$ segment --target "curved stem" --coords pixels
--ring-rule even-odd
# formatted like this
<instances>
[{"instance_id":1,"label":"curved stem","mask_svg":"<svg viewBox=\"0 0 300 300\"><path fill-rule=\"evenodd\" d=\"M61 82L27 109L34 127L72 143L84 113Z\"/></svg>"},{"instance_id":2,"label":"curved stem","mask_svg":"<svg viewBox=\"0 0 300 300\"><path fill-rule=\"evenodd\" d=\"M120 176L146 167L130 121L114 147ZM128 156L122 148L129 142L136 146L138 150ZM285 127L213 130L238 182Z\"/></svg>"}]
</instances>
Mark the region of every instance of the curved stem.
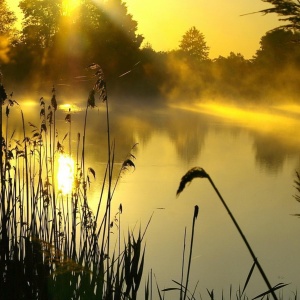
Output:
<instances>
[{"instance_id":1,"label":"curved stem","mask_svg":"<svg viewBox=\"0 0 300 300\"><path fill-rule=\"evenodd\" d=\"M237 229L241 236L252 257L260 272L266 284L274 299L274 300L278 300L276 295L268 279L252 249L244 234L241 229L230 210L224 200L214 183L213 181L207 173L207 177L212 186L219 197L221 201L229 215Z\"/></svg>"}]
</instances>

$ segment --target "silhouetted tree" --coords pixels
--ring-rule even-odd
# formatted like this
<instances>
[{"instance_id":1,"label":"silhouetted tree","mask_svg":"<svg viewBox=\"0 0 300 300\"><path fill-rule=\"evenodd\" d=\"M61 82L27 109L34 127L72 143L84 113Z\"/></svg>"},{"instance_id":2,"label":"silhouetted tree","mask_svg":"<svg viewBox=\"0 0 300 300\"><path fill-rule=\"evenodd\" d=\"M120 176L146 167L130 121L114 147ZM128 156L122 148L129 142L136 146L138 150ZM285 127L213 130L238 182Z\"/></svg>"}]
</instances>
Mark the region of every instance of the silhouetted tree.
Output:
<instances>
[{"instance_id":1,"label":"silhouetted tree","mask_svg":"<svg viewBox=\"0 0 300 300\"><path fill-rule=\"evenodd\" d=\"M0 62L3 63L7 63L9 60L9 55L10 47L16 37L16 32L17 32L15 28L16 17L14 13L13 12L9 10L6 0L2 0L0 3Z\"/></svg>"},{"instance_id":2,"label":"silhouetted tree","mask_svg":"<svg viewBox=\"0 0 300 300\"><path fill-rule=\"evenodd\" d=\"M15 67L19 69L16 78L26 77L31 80L30 71L35 78L52 79L67 78L82 72L85 66L92 62L97 62L103 67L107 80L125 72L139 61L140 47L144 37L136 33L138 24L127 11L126 4L120 0L95 1L91 0L81 0L77 10L71 14L66 10L66 6L63 0L21 0L19 5L24 15L21 33L21 38L13 50Z\"/></svg>"},{"instance_id":3,"label":"silhouetted tree","mask_svg":"<svg viewBox=\"0 0 300 300\"><path fill-rule=\"evenodd\" d=\"M197 28L193 26L184 34L181 41L179 46L181 51L185 56L197 61L201 61L209 59L208 58L209 52L209 48L206 43L204 34L200 32Z\"/></svg>"},{"instance_id":4,"label":"silhouetted tree","mask_svg":"<svg viewBox=\"0 0 300 300\"><path fill-rule=\"evenodd\" d=\"M213 67L213 71L216 87L212 90L218 93L222 92L223 96L238 97L245 97L250 94L248 89L249 87L247 83L249 73L250 66L250 62L244 58L243 54L231 52L228 57L220 56L214 60Z\"/></svg>"},{"instance_id":5,"label":"silhouetted tree","mask_svg":"<svg viewBox=\"0 0 300 300\"><path fill-rule=\"evenodd\" d=\"M256 53L253 60L255 71L256 82L255 84L260 91L261 95L270 99L279 99L284 97L286 99L297 98L300 92L298 79L300 75L299 69L300 65L300 44L296 41L300 39L300 34L285 28L278 28L265 34L261 39L260 44L260 48Z\"/></svg>"},{"instance_id":6,"label":"silhouetted tree","mask_svg":"<svg viewBox=\"0 0 300 300\"><path fill-rule=\"evenodd\" d=\"M31 44L32 46L46 48L50 46L54 36L58 31L60 18L62 14L62 0L20 0L19 6L22 11L24 15L23 23L22 36L23 41L27 44Z\"/></svg>"},{"instance_id":7,"label":"silhouetted tree","mask_svg":"<svg viewBox=\"0 0 300 300\"><path fill-rule=\"evenodd\" d=\"M300 33L296 32L283 28L279 28L268 32L261 38L260 43L260 49L258 49L254 58L257 63L266 67L273 68L282 67L290 63L294 64L296 63L300 63L300 46L297 42L300 38Z\"/></svg>"},{"instance_id":8,"label":"silhouetted tree","mask_svg":"<svg viewBox=\"0 0 300 300\"><path fill-rule=\"evenodd\" d=\"M299 30L300 28L300 1L298 0L263 0L261 1L269 3L273 5L273 7L271 8L264 9L258 12L260 12L266 14L275 13L279 15L280 17L279 21L283 21L287 22L287 24L280 27L290 28Z\"/></svg>"},{"instance_id":9,"label":"silhouetted tree","mask_svg":"<svg viewBox=\"0 0 300 300\"><path fill-rule=\"evenodd\" d=\"M7 1L6 0L2 0L0 3L0 35L6 35L11 36L15 28L14 27L14 26L16 19L14 12L10 11L7 5Z\"/></svg>"},{"instance_id":10,"label":"silhouetted tree","mask_svg":"<svg viewBox=\"0 0 300 300\"><path fill-rule=\"evenodd\" d=\"M140 59L140 46L144 38L137 33L137 23L128 12L126 4L120 0L110 0L106 1L100 6L95 1L89 0L84 0L81 7L77 24L77 28L81 43L80 46L86 49L83 53L85 61L96 61L101 64L107 79L111 86L118 76L131 69ZM129 80L133 81L134 72L131 72L130 75L117 80L118 86L114 85L114 92L118 89L124 89L128 84Z\"/></svg>"}]
</instances>

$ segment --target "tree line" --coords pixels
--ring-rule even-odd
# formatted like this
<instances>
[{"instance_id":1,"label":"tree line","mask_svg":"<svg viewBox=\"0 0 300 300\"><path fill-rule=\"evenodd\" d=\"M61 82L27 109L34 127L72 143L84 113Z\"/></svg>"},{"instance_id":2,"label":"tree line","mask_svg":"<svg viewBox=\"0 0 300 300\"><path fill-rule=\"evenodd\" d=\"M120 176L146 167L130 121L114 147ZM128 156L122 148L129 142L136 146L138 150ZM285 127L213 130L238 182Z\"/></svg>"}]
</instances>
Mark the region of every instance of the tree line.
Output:
<instances>
[{"instance_id":1,"label":"tree line","mask_svg":"<svg viewBox=\"0 0 300 300\"><path fill-rule=\"evenodd\" d=\"M17 17L8 7L6 0L0 2L0 61L4 79L15 89L27 87L48 88L53 84L62 84L84 88L86 84L90 84L89 74L85 67L93 61L102 66L110 91L124 97L129 95L142 101L152 101L152 99L171 99L175 101L191 101L191 99L226 99L249 102L293 100L297 101L300 87L298 81L300 61L299 6L298 1L284 0L261 0L270 3L274 7L259 12L264 14L275 13L286 21L285 25L268 32L260 39L260 47L251 59L245 59L242 54L232 52L226 57L220 56L214 59L209 59L209 49L204 36L198 28L192 27L182 36L177 49L166 52L155 52L149 43L143 43L144 37L137 33L138 24L128 12L126 4L120 0L95 1L89 0L81 0L79 5L71 12L63 0L21 0L19 6L23 14L21 29L16 28Z\"/></svg>"}]
</instances>

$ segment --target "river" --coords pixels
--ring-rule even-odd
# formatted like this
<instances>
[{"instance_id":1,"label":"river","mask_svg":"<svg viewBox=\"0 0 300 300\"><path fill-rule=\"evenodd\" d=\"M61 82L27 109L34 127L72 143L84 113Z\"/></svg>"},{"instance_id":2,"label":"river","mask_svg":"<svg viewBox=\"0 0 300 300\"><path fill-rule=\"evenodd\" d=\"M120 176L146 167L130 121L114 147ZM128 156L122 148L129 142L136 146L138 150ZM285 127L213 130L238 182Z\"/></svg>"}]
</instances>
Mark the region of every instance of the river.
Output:
<instances>
[{"instance_id":1,"label":"river","mask_svg":"<svg viewBox=\"0 0 300 300\"><path fill-rule=\"evenodd\" d=\"M296 192L294 186L295 172L300 169L300 109L294 106L272 107L252 110L217 104L204 104L191 107L154 108L146 107L133 108L128 106L114 107L110 112L111 137L115 144L115 160L117 169L130 152L135 158L131 157L135 166L122 175L114 196L112 211L116 212L121 202L123 207L122 219L122 230L126 235L128 229L138 232L139 226L143 231L152 215L145 237L146 253L144 270L145 278L152 271L160 289L178 287L172 280L180 282L185 228L186 232L186 265L188 258L192 223L195 205L199 205L199 214L196 222L189 288L192 292L197 285L195 296L208 299L207 289L213 290L217 298L221 298L222 291L228 300L231 286L233 295L244 284L253 262L247 249L230 218L207 179L195 178L177 198L176 193L181 177L191 168L197 166L202 167L210 175L242 229L272 285L283 282L290 284L283 289L284 298L293 296L300 284L299 270L300 266L300 220L292 215L300 212L300 204L292 197ZM104 172L107 149L105 145L106 137L104 104L88 111L86 142L87 155L86 166L96 170L96 180L92 179L90 190L90 204L95 209ZM77 132L83 131L84 108L66 105L59 108L58 115L58 124L61 128L60 139L70 130L63 117L70 107L72 115L71 148L76 149ZM246 295L252 298L268 289L256 268L247 287ZM24 114L33 118L31 113L37 106L25 105ZM177 292L171 291L166 293L165 299L173 299ZM157 296L155 280L153 276L153 293Z\"/></svg>"}]
</instances>

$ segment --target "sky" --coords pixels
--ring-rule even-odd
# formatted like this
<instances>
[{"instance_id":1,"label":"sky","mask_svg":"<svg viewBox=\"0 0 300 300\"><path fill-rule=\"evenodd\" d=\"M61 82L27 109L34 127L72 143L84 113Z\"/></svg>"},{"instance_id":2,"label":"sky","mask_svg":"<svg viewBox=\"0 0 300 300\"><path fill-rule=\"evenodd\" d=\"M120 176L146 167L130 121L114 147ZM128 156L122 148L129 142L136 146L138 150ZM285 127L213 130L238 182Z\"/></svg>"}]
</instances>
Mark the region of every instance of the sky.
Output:
<instances>
[{"instance_id":1,"label":"sky","mask_svg":"<svg viewBox=\"0 0 300 300\"><path fill-rule=\"evenodd\" d=\"M138 33L144 35L144 42L150 43L152 47L155 51L168 51L178 48L181 39L185 32L194 25L200 32L204 34L207 45L210 49L209 58L215 58L221 55L227 57L231 52L240 53L246 58L251 58L259 48L259 43L262 36L268 31L282 24L278 19L278 15L262 15L261 13L242 16L241 15L257 11L271 7L271 4L263 2L262 0L191 0L178 1L174 0L122 0L126 3L128 11L138 23ZM19 0L7 0L12 9L16 10Z\"/></svg>"},{"instance_id":2,"label":"sky","mask_svg":"<svg viewBox=\"0 0 300 300\"><path fill-rule=\"evenodd\" d=\"M259 48L259 42L261 38L269 30L281 25L284 22L279 22L277 15L271 15L253 14L245 16L241 15L257 11L271 7L271 4L263 2L262 0L190 0L179 1L173 0L126 0L128 11L138 23L138 32L144 35L145 41L150 43L155 51L165 51L172 50L179 47L180 40L186 31L193 26L203 33L207 44L210 48L210 57L214 58L220 55L227 57L231 51L237 53L243 54L245 58L251 58Z\"/></svg>"}]
</instances>

